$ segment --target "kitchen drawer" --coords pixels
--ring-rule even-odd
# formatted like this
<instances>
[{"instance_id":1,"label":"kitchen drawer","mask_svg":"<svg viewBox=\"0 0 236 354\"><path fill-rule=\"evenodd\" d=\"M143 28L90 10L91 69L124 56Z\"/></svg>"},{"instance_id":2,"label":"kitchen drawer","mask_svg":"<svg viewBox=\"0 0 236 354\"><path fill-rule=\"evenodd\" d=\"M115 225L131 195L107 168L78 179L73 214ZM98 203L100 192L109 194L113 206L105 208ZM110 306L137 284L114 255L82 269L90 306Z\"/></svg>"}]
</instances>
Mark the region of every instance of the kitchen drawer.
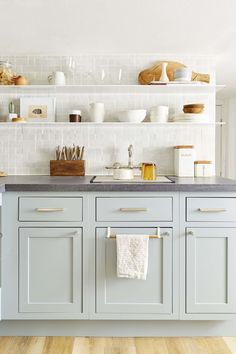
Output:
<instances>
[{"instance_id":1,"label":"kitchen drawer","mask_svg":"<svg viewBox=\"0 0 236 354\"><path fill-rule=\"evenodd\" d=\"M189 221L212 222L210 221L217 222L223 222L236 221L236 212L235 214L236 206L236 198L223 198L211 197L209 198L187 198L187 207L186 220Z\"/></svg>"},{"instance_id":2,"label":"kitchen drawer","mask_svg":"<svg viewBox=\"0 0 236 354\"><path fill-rule=\"evenodd\" d=\"M71 198L63 197L19 197L19 221L43 221L47 222L54 221L62 222L69 221L82 221L83 217L83 202L82 197Z\"/></svg>"},{"instance_id":3,"label":"kitchen drawer","mask_svg":"<svg viewBox=\"0 0 236 354\"><path fill-rule=\"evenodd\" d=\"M151 197L147 198L143 197L122 197L100 198L100 197L96 199L96 221L131 221L139 222L158 221L173 221L173 201L171 197Z\"/></svg>"}]
</instances>

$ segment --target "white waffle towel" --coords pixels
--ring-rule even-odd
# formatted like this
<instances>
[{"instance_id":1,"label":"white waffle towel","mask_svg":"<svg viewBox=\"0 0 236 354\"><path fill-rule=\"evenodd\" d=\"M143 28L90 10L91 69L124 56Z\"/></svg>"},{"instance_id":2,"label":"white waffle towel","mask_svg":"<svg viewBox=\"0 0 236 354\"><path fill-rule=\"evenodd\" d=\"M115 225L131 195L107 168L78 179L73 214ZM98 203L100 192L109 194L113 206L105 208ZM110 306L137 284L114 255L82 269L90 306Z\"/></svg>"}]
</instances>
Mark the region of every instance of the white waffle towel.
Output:
<instances>
[{"instance_id":1,"label":"white waffle towel","mask_svg":"<svg viewBox=\"0 0 236 354\"><path fill-rule=\"evenodd\" d=\"M117 255L117 276L123 278L138 279L145 280L147 275L148 263L148 253L149 237L146 235L129 235L123 234L121 235L116 235Z\"/></svg>"}]
</instances>

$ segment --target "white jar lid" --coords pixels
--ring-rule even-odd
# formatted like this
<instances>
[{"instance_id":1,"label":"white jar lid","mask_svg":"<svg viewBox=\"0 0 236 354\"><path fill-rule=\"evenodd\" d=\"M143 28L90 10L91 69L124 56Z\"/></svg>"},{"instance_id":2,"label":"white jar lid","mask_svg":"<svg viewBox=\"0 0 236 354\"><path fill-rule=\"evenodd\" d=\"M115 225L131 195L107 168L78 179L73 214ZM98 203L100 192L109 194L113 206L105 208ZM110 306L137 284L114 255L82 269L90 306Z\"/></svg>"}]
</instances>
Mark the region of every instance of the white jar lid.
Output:
<instances>
[{"instance_id":1,"label":"white jar lid","mask_svg":"<svg viewBox=\"0 0 236 354\"><path fill-rule=\"evenodd\" d=\"M79 110L73 110L69 112L69 114L80 115L81 115L81 111Z\"/></svg>"}]
</instances>

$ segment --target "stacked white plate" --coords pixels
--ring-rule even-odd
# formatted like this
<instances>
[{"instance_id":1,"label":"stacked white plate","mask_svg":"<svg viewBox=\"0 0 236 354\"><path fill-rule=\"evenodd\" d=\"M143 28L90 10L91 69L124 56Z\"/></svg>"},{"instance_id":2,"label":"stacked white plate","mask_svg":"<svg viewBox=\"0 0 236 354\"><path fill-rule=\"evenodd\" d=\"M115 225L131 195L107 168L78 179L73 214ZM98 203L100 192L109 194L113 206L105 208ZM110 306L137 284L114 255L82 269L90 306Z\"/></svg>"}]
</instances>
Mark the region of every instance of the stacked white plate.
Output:
<instances>
[{"instance_id":1,"label":"stacked white plate","mask_svg":"<svg viewBox=\"0 0 236 354\"><path fill-rule=\"evenodd\" d=\"M169 121L174 122L187 122L200 123L204 123L208 122L208 117L204 114L185 113L184 113L180 113L180 114L173 116L171 120Z\"/></svg>"}]
</instances>

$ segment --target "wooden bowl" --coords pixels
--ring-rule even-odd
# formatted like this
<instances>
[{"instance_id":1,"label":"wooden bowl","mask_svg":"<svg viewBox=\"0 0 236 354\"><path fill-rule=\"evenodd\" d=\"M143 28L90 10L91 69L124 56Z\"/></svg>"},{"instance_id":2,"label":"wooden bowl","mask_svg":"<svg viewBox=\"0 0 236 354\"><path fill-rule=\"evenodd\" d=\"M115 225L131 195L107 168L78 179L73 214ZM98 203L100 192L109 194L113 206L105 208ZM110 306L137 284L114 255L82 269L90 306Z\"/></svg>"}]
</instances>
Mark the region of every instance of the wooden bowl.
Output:
<instances>
[{"instance_id":1,"label":"wooden bowl","mask_svg":"<svg viewBox=\"0 0 236 354\"><path fill-rule=\"evenodd\" d=\"M200 108L204 108L204 104L195 103L193 104L187 104L182 107L189 108L196 108L194 107Z\"/></svg>"},{"instance_id":2,"label":"wooden bowl","mask_svg":"<svg viewBox=\"0 0 236 354\"><path fill-rule=\"evenodd\" d=\"M183 112L185 113L189 113L198 114L203 113L204 109L205 108L199 107L192 107L194 108L188 107L183 107Z\"/></svg>"}]
</instances>

